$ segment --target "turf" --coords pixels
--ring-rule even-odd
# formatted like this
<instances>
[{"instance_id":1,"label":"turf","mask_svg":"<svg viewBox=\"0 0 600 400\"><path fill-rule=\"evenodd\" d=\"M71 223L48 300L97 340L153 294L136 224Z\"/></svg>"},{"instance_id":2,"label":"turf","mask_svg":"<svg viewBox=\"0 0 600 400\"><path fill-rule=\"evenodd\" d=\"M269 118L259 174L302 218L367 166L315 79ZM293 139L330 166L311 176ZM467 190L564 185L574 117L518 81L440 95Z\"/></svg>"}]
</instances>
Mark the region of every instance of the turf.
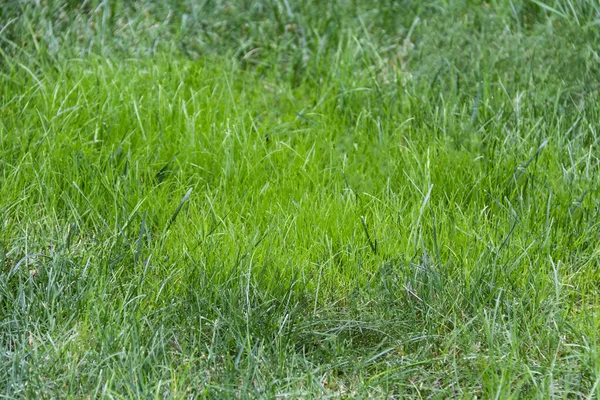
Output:
<instances>
[{"instance_id":1,"label":"turf","mask_svg":"<svg viewBox=\"0 0 600 400\"><path fill-rule=\"evenodd\" d=\"M600 133L600 7L594 0L390 1L165 1L8 1L0 6L0 391L2 398L368 398L550 398L594 398L600 395L600 232Z\"/></svg>"}]
</instances>

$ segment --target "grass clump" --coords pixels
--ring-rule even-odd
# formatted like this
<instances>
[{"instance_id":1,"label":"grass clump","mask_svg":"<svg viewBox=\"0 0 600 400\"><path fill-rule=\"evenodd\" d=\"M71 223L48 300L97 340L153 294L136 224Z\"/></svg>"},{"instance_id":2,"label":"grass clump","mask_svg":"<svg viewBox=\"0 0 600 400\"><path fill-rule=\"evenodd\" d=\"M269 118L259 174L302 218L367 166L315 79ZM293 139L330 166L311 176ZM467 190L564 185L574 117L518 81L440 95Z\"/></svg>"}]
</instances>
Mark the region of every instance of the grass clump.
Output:
<instances>
[{"instance_id":1,"label":"grass clump","mask_svg":"<svg viewBox=\"0 0 600 400\"><path fill-rule=\"evenodd\" d=\"M590 0L459 2L364 1L139 2L7 2L0 10L0 391L4 397L336 397L596 397L600 389L598 265L599 170L598 149L599 7Z\"/></svg>"}]
</instances>

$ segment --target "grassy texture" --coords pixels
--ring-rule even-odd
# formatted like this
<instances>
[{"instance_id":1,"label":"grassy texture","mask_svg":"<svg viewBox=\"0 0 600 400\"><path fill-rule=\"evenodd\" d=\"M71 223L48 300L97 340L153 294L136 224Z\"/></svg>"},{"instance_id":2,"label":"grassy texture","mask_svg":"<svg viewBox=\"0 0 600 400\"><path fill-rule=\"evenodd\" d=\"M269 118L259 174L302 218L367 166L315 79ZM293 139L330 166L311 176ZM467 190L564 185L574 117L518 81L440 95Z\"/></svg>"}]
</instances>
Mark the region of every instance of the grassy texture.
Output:
<instances>
[{"instance_id":1,"label":"grassy texture","mask_svg":"<svg viewBox=\"0 0 600 400\"><path fill-rule=\"evenodd\" d=\"M0 393L4 397L243 397L469 397L500 398L595 397L600 394L599 236L600 8L594 0L392 1L239 1L184 2L8 1L0 7Z\"/></svg>"}]
</instances>

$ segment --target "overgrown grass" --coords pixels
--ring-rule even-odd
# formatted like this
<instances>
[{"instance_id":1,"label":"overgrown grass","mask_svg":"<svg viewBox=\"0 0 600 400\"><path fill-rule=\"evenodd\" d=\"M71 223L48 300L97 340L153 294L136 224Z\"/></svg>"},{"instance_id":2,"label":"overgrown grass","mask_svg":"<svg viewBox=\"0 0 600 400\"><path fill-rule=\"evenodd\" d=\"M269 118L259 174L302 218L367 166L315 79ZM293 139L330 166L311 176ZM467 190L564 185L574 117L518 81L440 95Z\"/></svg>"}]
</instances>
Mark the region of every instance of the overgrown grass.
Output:
<instances>
[{"instance_id":1,"label":"overgrown grass","mask_svg":"<svg viewBox=\"0 0 600 400\"><path fill-rule=\"evenodd\" d=\"M505 397L596 397L600 394L599 285L600 250L599 151L600 8L594 0L512 1L267 1L65 2L7 1L0 8L0 393L5 397L226 398Z\"/></svg>"}]
</instances>

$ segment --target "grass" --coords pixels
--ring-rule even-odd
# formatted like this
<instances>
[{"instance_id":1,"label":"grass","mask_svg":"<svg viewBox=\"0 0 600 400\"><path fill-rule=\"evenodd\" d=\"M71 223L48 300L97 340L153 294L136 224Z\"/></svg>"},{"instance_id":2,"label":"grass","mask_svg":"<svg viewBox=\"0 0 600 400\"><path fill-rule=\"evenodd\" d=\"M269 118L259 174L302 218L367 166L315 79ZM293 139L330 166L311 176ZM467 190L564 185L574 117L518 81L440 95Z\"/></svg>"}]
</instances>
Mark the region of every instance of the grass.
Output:
<instances>
[{"instance_id":1,"label":"grass","mask_svg":"<svg viewBox=\"0 0 600 400\"><path fill-rule=\"evenodd\" d=\"M398 1L266 2L61 1L7 1L0 9L0 394L6 398L233 398L399 398L407 396L418 398L596 398L600 393L600 314L599 151L600 7L593 0Z\"/></svg>"}]
</instances>

